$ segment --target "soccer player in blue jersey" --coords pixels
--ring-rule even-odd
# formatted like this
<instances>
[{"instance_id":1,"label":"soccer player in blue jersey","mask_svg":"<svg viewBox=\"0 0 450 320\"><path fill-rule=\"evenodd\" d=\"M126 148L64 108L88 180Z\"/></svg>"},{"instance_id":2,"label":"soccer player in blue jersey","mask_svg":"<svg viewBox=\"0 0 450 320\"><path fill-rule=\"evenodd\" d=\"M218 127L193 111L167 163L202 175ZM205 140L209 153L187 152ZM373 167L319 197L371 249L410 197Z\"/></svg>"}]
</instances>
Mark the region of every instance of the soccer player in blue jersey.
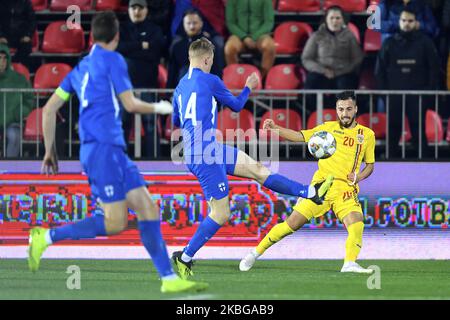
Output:
<instances>
[{"instance_id":1,"label":"soccer player in blue jersey","mask_svg":"<svg viewBox=\"0 0 450 320\"><path fill-rule=\"evenodd\" d=\"M188 168L198 179L211 209L210 213L199 226L196 232L183 251L174 252L172 257L182 279L192 275L192 259L197 251L207 242L230 217L229 190L227 174L256 180L266 187L280 193L312 199L315 203L321 204L325 195L332 183L334 177L330 176L315 185L304 185L272 172L267 168L238 149L219 143L215 139L215 133L217 126L217 102L229 107L236 112L240 111L244 106L251 91L257 87L259 81L255 73L247 78L245 86L239 96L235 97L225 86L220 78L209 73L213 62L214 54L214 45L204 37L191 43L189 50L190 67L188 72L180 81L175 90L173 100L174 110L172 115L174 124L182 128L184 148L184 157Z\"/></svg>"},{"instance_id":2,"label":"soccer player in blue jersey","mask_svg":"<svg viewBox=\"0 0 450 320\"><path fill-rule=\"evenodd\" d=\"M150 104L134 98L125 60L119 53L115 52L119 39L119 24L114 12L104 12L97 15L92 21L92 32L95 43L90 52L66 77L44 107L43 123L45 146L46 150L41 171L48 173L57 173L57 159L52 147L54 142L56 114L74 92L80 100L79 110L80 160L88 178L92 193L100 199L105 215L95 215L78 222L51 229L35 228L31 229L28 264L31 270L36 271L39 267L41 257L46 248L51 244L67 239L75 240L115 234L119 233L127 227L128 207L136 212L142 242L149 254L162 281L161 292L197 291L205 289L207 284L182 279L174 272L160 231L159 208L152 201L145 183L136 166L128 157L125 151L125 143L121 120L121 103L128 112L143 113L156 113L167 114L172 112L173 106L166 101Z\"/></svg>"}]
</instances>

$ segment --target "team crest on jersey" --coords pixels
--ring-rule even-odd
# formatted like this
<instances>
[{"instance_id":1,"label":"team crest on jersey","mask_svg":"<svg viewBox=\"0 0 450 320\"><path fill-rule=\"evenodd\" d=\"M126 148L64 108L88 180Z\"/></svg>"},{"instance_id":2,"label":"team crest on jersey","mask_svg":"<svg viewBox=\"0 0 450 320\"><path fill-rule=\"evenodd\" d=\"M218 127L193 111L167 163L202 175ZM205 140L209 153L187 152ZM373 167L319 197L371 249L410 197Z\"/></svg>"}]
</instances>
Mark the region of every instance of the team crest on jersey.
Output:
<instances>
[{"instance_id":1,"label":"team crest on jersey","mask_svg":"<svg viewBox=\"0 0 450 320\"><path fill-rule=\"evenodd\" d=\"M364 140L364 135L360 134L358 134L357 137L357 143L359 144L363 144Z\"/></svg>"},{"instance_id":2,"label":"team crest on jersey","mask_svg":"<svg viewBox=\"0 0 450 320\"><path fill-rule=\"evenodd\" d=\"M114 187L111 185L106 185L104 189L106 194L108 197L112 197L114 194Z\"/></svg>"},{"instance_id":3,"label":"team crest on jersey","mask_svg":"<svg viewBox=\"0 0 450 320\"><path fill-rule=\"evenodd\" d=\"M225 183L219 183L218 186L220 190L220 191L224 192L226 189Z\"/></svg>"}]
</instances>

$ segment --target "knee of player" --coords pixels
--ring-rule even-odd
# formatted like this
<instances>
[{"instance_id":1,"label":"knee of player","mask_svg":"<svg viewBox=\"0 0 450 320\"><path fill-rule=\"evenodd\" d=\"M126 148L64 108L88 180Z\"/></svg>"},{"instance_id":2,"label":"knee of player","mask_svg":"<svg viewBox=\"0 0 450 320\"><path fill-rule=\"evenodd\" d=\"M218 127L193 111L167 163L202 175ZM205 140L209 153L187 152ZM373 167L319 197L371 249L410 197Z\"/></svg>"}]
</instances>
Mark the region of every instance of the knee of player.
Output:
<instances>
[{"instance_id":1,"label":"knee of player","mask_svg":"<svg viewBox=\"0 0 450 320\"><path fill-rule=\"evenodd\" d=\"M267 178L271 173L269 169L259 162L257 162L255 166L255 169L253 173L254 179L258 181L258 182L262 184Z\"/></svg>"}]
</instances>

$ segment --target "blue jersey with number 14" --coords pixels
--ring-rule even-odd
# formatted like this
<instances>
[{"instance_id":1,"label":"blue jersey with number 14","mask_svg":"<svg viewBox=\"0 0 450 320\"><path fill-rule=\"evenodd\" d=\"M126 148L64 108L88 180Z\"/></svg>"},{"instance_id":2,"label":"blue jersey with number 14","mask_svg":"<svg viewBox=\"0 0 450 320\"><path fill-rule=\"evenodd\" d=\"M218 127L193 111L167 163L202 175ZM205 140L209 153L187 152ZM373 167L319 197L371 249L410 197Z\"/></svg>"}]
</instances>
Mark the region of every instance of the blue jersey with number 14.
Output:
<instances>
[{"instance_id":1,"label":"blue jersey with number 14","mask_svg":"<svg viewBox=\"0 0 450 320\"><path fill-rule=\"evenodd\" d=\"M217 101L226 106L230 107L233 111L238 112L243 108L250 93L250 89L245 87L239 96L235 97L225 86L222 80L215 75L203 72L200 68L190 68L188 72L180 81L174 92L173 103L174 109L172 118L174 125L183 129L183 137L185 152L190 149L190 154L200 154L210 144L215 141L215 131L217 127Z\"/></svg>"}]
</instances>

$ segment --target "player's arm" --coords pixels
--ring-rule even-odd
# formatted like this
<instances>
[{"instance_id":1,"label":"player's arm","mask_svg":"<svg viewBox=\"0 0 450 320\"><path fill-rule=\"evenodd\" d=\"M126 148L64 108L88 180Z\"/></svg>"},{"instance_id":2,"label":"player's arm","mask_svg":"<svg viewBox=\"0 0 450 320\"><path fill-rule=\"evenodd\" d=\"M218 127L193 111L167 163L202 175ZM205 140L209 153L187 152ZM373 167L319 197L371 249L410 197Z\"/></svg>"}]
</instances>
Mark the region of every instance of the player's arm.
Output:
<instances>
[{"instance_id":1,"label":"player's arm","mask_svg":"<svg viewBox=\"0 0 450 320\"><path fill-rule=\"evenodd\" d=\"M302 142L306 141L302 133L297 131L282 127L274 123L275 122L271 119L266 119L262 127L266 130L277 130L278 135L283 138L289 141L294 142Z\"/></svg>"},{"instance_id":2,"label":"player's arm","mask_svg":"<svg viewBox=\"0 0 450 320\"><path fill-rule=\"evenodd\" d=\"M170 114L174 111L171 103L167 101L163 100L155 103L148 103L137 98L133 94L132 90L127 90L118 95L124 107L128 112L133 113L150 114L148 113L166 114Z\"/></svg>"},{"instance_id":3,"label":"player's arm","mask_svg":"<svg viewBox=\"0 0 450 320\"><path fill-rule=\"evenodd\" d=\"M162 101L155 103L147 103L135 97L132 91L132 87L128 72L127 65L123 57L119 54L111 55L111 62L110 75L116 93L125 109L131 113L138 113L147 114L151 113L166 114L172 113L173 108L170 102L166 101Z\"/></svg>"},{"instance_id":4,"label":"player's arm","mask_svg":"<svg viewBox=\"0 0 450 320\"><path fill-rule=\"evenodd\" d=\"M238 112L243 109L251 91L257 88L259 82L259 78L257 77L256 73L253 73L247 78L245 86L242 92L236 97L226 88L224 84L217 76L211 86L213 96L221 103L236 112Z\"/></svg>"},{"instance_id":5,"label":"player's arm","mask_svg":"<svg viewBox=\"0 0 450 320\"><path fill-rule=\"evenodd\" d=\"M59 88L52 95L45 105L43 109L43 133L44 137L45 153L41 169L41 172L47 174L51 173L56 174L58 171L57 156L55 148L55 138L56 118L58 111L64 104L70 96L70 94L66 93L63 89Z\"/></svg>"},{"instance_id":6,"label":"player's arm","mask_svg":"<svg viewBox=\"0 0 450 320\"><path fill-rule=\"evenodd\" d=\"M374 170L375 156L375 136L373 132L371 132L367 141L367 145L366 150L364 156L364 160L366 164L364 168L361 172L357 173L350 173L347 177L351 184L355 184L363 180L368 178L373 172Z\"/></svg>"},{"instance_id":7,"label":"player's arm","mask_svg":"<svg viewBox=\"0 0 450 320\"><path fill-rule=\"evenodd\" d=\"M349 181L353 184L355 184L366 179L373 173L374 169L374 163L366 163L366 164L363 170L357 174L355 173L350 173L347 177Z\"/></svg>"}]
</instances>

